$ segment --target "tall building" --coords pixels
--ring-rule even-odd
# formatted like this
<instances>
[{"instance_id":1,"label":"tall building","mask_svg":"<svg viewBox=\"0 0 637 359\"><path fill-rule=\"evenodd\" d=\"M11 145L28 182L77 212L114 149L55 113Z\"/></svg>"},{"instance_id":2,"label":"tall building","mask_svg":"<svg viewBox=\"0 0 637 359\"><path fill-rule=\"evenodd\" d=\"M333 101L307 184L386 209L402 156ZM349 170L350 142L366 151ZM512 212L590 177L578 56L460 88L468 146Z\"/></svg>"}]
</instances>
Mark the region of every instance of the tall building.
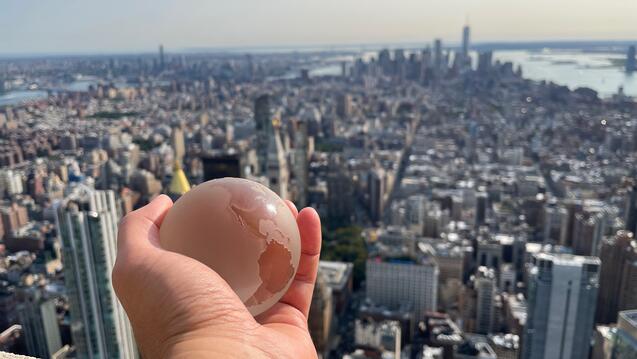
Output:
<instances>
[{"instance_id":1,"label":"tall building","mask_svg":"<svg viewBox=\"0 0 637 359\"><path fill-rule=\"evenodd\" d=\"M281 138L281 133L277 127L273 132L269 139L266 173L268 178L270 188L275 192L283 199L288 199L289 171L286 158L285 151Z\"/></svg>"},{"instance_id":2,"label":"tall building","mask_svg":"<svg viewBox=\"0 0 637 359\"><path fill-rule=\"evenodd\" d=\"M628 72L632 72L637 71L637 70L636 47L634 45L629 47L627 52L626 67L626 71Z\"/></svg>"},{"instance_id":3,"label":"tall building","mask_svg":"<svg viewBox=\"0 0 637 359\"><path fill-rule=\"evenodd\" d=\"M317 352L320 358L327 357L331 332L332 321L334 310L331 287L328 286L321 271L319 270L316 283L313 294L308 319L308 328Z\"/></svg>"},{"instance_id":4,"label":"tall building","mask_svg":"<svg viewBox=\"0 0 637 359\"><path fill-rule=\"evenodd\" d=\"M308 185L309 177L309 146L308 127L307 122L303 121L296 122L296 127L294 143L294 163L293 167L296 184L296 194L295 203L300 208L307 206Z\"/></svg>"},{"instance_id":5,"label":"tall building","mask_svg":"<svg viewBox=\"0 0 637 359\"><path fill-rule=\"evenodd\" d=\"M63 245L64 271L66 286L70 304L71 335L79 358L136 358L137 354L129 321L120 303L116 297L111 282L111 273L116 257L117 224L120 218L119 207L113 191L98 191L83 185L79 185L73 189L67 198L56 204L56 226Z\"/></svg>"},{"instance_id":6,"label":"tall building","mask_svg":"<svg viewBox=\"0 0 637 359\"><path fill-rule=\"evenodd\" d=\"M256 138L256 147L259 170L259 174L267 174L268 150L270 139L274 135L274 130L272 122L272 117L270 105L270 97L267 93L258 97L255 101L254 114L255 118Z\"/></svg>"},{"instance_id":7,"label":"tall building","mask_svg":"<svg viewBox=\"0 0 637 359\"><path fill-rule=\"evenodd\" d=\"M443 64L442 44L442 40L440 39L435 39L434 44L434 69L436 73L438 73L442 70Z\"/></svg>"},{"instance_id":8,"label":"tall building","mask_svg":"<svg viewBox=\"0 0 637 359\"><path fill-rule=\"evenodd\" d=\"M399 308L405 305L410 306L415 315L417 321L422 320L426 312L435 311L437 306L439 268L433 261L421 261L406 260L373 258L366 261L366 295L373 303L393 308Z\"/></svg>"},{"instance_id":9,"label":"tall building","mask_svg":"<svg viewBox=\"0 0 637 359\"><path fill-rule=\"evenodd\" d=\"M385 173L383 169L379 168L370 172L368 176L368 187L369 211L372 222L376 223L380 221L383 214L385 201L384 199L386 188L386 184Z\"/></svg>"},{"instance_id":10,"label":"tall building","mask_svg":"<svg viewBox=\"0 0 637 359\"><path fill-rule=\"evenodd\" d=\"M637 183L628 190L626 201L626 205L625 212L626 214L624 219L625 223L625 229L633 233L637 233Z\"/></svg>"},{"instance_id":11,"label":"tall building","mask_svg":"<svg viewBox=\"0 0 637 359\"><path fill-rule=\"evenodd\" d=\"M462 48L462 57L465 64L468 62L469 58L470 35L470 27L467 25L463 27Z\"/></svg>"},{"instance_id":12,"label":"tall building","mask_svg":"<svg viewBox=\"0 0 637 359\"><path fill-rule=\"evenodd\" d=\"M495 318L496 280L495 273L493 269L485 267L479 267L474 278L474 286L477 293L476 308L476 332L482 334L488 334L492 332L494 328Z\"/></svg>"},{"instance_id":13,"label":"tall building","mask_svg":"<svg viewBox=\"0 0 637 359\"><path fill-rule=\"evenodd\" d=\"M593 330L595 308L598 288L600 259L593 257L540 253L534 255L528 275L528 317L525 330L522 359L547 359L551 358L570 359L588 358Z\"/></svg>"},{"instance_id":14,"label":"tall building","mask_svg":"<svg viewBox=\"0 0 637 359\"><path fill-rule=\"evenodd\" d=\"M627 231L619 231L614 237L607 238L603 240L600 252L600 258L602 262L600 274L600 286L596 318L597 322L603 324L616 323L618 311L633 309L637 308L637 264L637 242L634 238L632 233Z\"/></svg>"},{"instance_id":15,"label":"tall building","mask_svg":"<svg viewBox=\"0 0 637 359\"><path fill-rule=\"evenodd\" d=\"M62 347L60 332L57 318L55 300L52 298L47 298L43 296L42 289L37 287L30 287L25 289L20 290L20 303L17 308L18 318L24 332L24 338L28 355L44 358L49 358Z\"/></svg>"},{"instance_id":16,"label":"tall building","mask_svg":"<svg viewBox=\"0 0 637 359\"><path fill-rule=\"evenodd\" d=\"M347 226L351 223L351 218L353 210L354 195L353 190L353 185L351 179L347 170L343 163L342 159L335 154L332 154L329 161L329 170L327 176L327 196L328 212L327 225L331 228L335 228Z\"/></svg>"},{"instance_id":17,"label":"tall building","mask_svg":"<svg viewBox=\"0 0 637 359\"><path fill-rule=\"evenodd\" d=\"M162 71L165 67L165 62L164 49L163 45L159 45L159 62L160 68Z\"/></svg>"}]
</instances>

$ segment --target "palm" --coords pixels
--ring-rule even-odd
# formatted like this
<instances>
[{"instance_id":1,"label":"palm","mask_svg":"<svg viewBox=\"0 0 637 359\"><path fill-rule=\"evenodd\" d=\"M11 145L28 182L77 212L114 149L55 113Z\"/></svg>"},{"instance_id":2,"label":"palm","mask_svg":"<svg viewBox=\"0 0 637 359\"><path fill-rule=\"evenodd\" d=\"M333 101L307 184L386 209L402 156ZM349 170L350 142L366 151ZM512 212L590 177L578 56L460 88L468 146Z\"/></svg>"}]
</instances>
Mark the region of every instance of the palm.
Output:
<instances>
[{"instance_id":1,"label":"palm","mask_svg":"<svg viewBox=\"0 0 637 359\"><path fill-rule=\"evenodd\" d=\"M314 210L304 210L299 214L293 204L287 203L297 219L302 241L302 251L297 273L289 289L277 304L254 319L228 285L212 270L196 260L174 253L162 250L159 246L159 227L165 214L172 204L169 199L162 197L129 216L121 223L118 238L118 258L113 274L114 287L131 320L141 352L148 357L164 356L167 345L196 338L211 344L211 339L220 336L240 342L254 343L261 352L277 357L310 357L316 355L307 327L307 319L317 270L321 239L320 222Z\"/></svg>"}]
</instances>

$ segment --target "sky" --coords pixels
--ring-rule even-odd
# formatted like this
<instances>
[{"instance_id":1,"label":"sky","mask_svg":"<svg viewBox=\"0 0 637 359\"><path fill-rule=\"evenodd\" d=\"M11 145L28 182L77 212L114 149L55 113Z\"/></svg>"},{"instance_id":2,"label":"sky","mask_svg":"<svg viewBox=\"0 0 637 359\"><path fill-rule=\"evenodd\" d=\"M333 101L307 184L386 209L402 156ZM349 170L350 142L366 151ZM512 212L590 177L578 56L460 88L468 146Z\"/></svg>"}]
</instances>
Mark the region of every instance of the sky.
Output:
<instances>
[{"instance_id":1,"label":"sky","mask_svg":"<svg viewBox=\"0 0 637 359\"><path fill-rule=\"evenodd\" d=\"M315 46L428 42L435 38L456 43L460 41L462 27L468 19L472 29L472 42L506 41L577 40L637 40L637 0L328 0L80 0L0 0L0 54L75 53L139 52L154 51L161 42L169 52L199 48L230 48Z\"/></svg>"}]
</instances>

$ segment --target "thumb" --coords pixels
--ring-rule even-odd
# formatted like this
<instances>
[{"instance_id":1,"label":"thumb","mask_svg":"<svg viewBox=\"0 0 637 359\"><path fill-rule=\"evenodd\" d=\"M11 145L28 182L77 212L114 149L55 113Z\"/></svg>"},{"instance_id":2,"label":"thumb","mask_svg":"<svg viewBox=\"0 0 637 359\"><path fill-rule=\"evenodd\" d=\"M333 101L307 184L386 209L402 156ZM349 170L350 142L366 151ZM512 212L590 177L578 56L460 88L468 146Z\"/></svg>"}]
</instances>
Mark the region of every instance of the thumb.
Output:
<instances>
[{"instance_id":1,"label":"thumb","mask_svg":"<svg viewBox=\"0 0 637 359\"><path fill-rule=\"evenodd\" d=\"M130 213L122 219L119 225L118 240L118 256L121 254L132 254L152 250L154 247L159 248L159 228L165 216L173 204L171 199L165 195L160 195L147 205L137 210Z\"/></svg>"}]
</instances>

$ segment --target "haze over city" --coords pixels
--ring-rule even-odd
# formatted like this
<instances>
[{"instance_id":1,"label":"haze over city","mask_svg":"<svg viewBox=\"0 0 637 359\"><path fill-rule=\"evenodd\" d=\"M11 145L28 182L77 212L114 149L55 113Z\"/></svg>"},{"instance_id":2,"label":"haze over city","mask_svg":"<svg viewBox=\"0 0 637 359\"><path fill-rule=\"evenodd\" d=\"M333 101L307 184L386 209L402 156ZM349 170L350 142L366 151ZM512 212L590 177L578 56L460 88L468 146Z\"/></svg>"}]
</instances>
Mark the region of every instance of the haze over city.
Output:
<instances>
[{"instance_id":1,"label":"haze over city","mask_svg":"<svg viewBox=\"0 0 637 359\"><path fill-rule=\"evenodd\" d=\"M637 11L637 2L630 0L540 0L532 1L482 0L406 0L392 1L370 0L317 0L305 1L285 0L263 1L254 0L224 1L189 0L179 1L129 1L119 0L102 2L61 0L57 1L17 1L1 0L0 15L0 54L144 52L153 50L160 42L173 51L193 49L252 47L284 47L408 43L425 43L437 38L459 44L458 29L468 21L475 29L472 35L474 42L497 41L515 42L557 40L630 40L636 37L635 15Z\"/></svg>"}]
</instances>

